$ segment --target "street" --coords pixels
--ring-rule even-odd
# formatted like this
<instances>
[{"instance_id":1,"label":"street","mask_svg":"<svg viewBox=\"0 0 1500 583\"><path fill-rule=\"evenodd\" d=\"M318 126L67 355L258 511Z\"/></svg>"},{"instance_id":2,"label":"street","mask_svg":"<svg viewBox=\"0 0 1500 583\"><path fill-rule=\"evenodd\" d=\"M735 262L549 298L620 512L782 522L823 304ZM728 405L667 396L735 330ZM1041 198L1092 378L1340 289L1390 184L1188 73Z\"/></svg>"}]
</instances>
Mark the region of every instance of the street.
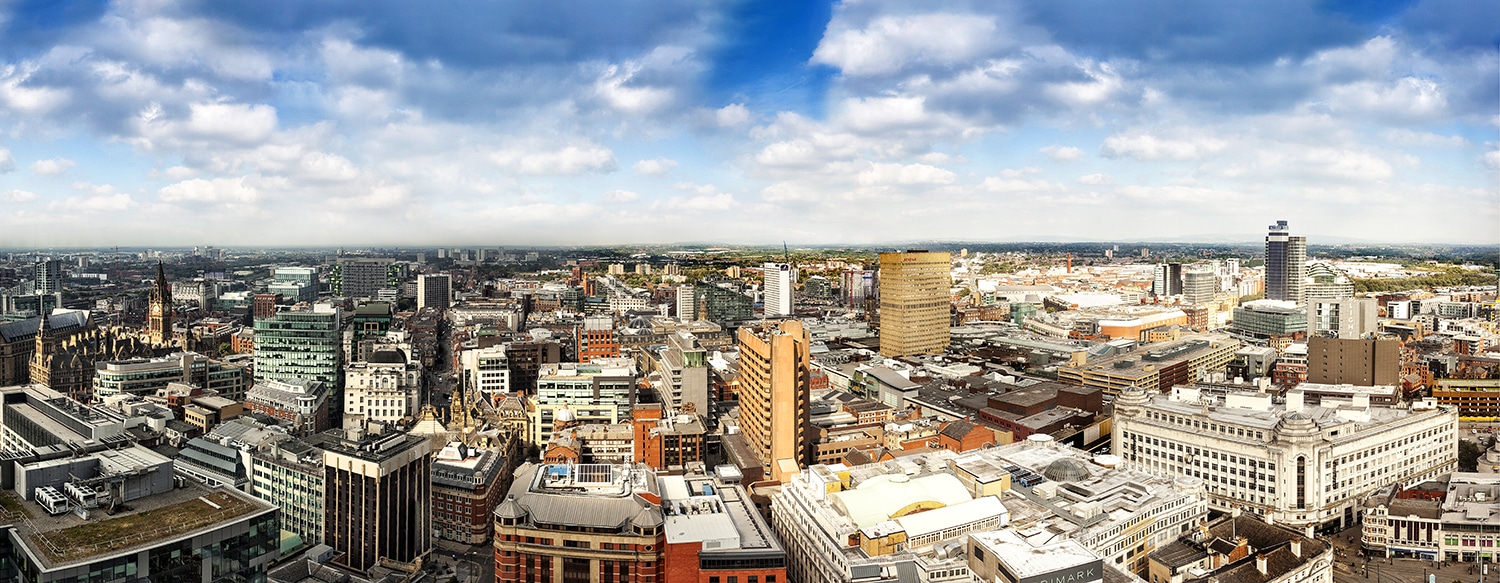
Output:
<instances>
[{"instance_id":1,"label":"street","mask_svg":"<svg viewBox=\"0 0 1500 583\"><path fill-rule=\"evenodd\" d=\"M1440 562L1412 559L1375 557L1366 561L1360 554L1360 528L1356 526L1341 532L1329 539L1335 546L1335 562L1333 573L1335 583L1419 583L1427 581L1427 575L1436 575L1432 583L1479 582L1481 577L1479 565L1472 563L1451 563L1445 566ZM1492 571L1486 579L1500 582L1500 571Z\"/></svg>"}]
</instances>

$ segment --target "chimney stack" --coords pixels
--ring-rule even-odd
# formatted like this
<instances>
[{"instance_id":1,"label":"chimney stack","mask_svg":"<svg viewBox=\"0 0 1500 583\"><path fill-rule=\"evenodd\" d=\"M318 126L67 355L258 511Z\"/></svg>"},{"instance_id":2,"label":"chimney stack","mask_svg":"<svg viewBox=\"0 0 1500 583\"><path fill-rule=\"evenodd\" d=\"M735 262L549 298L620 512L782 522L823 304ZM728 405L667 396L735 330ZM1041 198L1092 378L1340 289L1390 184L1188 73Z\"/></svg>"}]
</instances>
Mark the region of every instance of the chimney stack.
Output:
<instances>
[{"instance_id":1,"label":"chimney stack","mask_svg":"<svg viewBox=\"0 0 1500 583\"><path fill-rule=\"evenodd\" d=\"M1263 575L1267 575L1267 560L1265 554L1259 552L1256 556L1256 569Z\"/></svg>"},{"instance_id":2,"label":"chimney stack","mask_svg":"<svg viewBox=\"0 0 1500 583\"><path fill-rule=\"evenodd\" d=\"M1291 541L1290 547L1293 554L1298 558L1302 558L1302 541L1301 537L1294 537Z\"/></svg>"}]
</instances>

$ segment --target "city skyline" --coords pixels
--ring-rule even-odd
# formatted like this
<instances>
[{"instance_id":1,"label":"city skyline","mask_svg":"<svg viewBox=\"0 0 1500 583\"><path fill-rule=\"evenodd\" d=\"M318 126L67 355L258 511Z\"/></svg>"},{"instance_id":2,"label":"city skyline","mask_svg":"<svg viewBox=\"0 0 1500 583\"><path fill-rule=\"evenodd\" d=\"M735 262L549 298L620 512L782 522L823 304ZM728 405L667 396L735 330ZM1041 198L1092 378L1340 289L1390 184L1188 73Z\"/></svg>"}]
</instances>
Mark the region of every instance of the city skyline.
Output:
<instances>
[{"instance_id":1,"label":"city skyline","mask_svg":"<svg viewBox=\"0 0 1500 583\"><path fill-rule=\"evenodd\" d=\"M189 246L488 245L730 244L875 245L897 241L1172 241L1215 236L1252 244L1267 223L1284 218L1313 245L1341 240L1489 245L1500 243L1500 56L1495 51L1500 5L1459 0L1376 3L1001 3L925 2L552 4L406 6L142 2L0 4L0 233L0 248Z\"/></svg>"}]
</instances>

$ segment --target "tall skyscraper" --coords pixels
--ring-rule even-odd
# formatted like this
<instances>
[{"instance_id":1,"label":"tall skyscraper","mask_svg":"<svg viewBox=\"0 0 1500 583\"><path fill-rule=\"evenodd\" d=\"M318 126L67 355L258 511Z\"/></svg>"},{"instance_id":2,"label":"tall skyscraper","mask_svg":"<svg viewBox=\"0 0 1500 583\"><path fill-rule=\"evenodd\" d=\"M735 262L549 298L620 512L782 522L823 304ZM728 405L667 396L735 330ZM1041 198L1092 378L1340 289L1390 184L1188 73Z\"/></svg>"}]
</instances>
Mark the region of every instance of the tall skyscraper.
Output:
<instances>
[{"instance_id":1,"label":"tall skyscraper","mask_svg":"<svg viewBox=\"0 0 1500 583\"><path fill-rule=\"evenodd\" d=\"M156 279L149 298L147 334L149 340L152 344L161 345L171 340L173 332L173 303L171 290L164 273L164 266L159 261Z\"/></svg>"},{"instance_id":2,"label":"tall skyscraper","mask_svg":"<svg viewBox=\"0 0 1500 583\"><path fill-rule=\"evenodd\" d=\"M1306 276L1306 237L1290 235L1288 221L1280 220L1275 225L1271 225L1266 240L1265 279L1265 295L1267 299L1304 303L1304 280Z\"/></svg>"},{"instance_id":3,"label":"tall skyscraper","mask_svg":"<svg viewBox=\"0 0 1500 583\"><path fill-rule=\"evenodd\" d=\"M793 272L790 264L784 263L765 263L763 266L765 283L764 288L764 314L766 318L786 317L793 315L792 302Z\"/></svg>"},{"instance_id":4,"label":"tall skyscraper","mask_svg":"<svg viewBox=\"0 0 1500 583\"><path fill-rule=\"evenodd\" d=\"M807 461L809 444L811 372L810 351L810 334L799 320L788 319L775 324L739 328L738 334L740 354L739 383L740 429L773 480L784 481L794 476Z\"/></svg>"},{"instance_id":5,"label":"tall skyscraper","mask_svg":"<svg viewBox=\"0 0 1500 583\"><path fill-rule=\"evenodd\" d=\"M909 251L881 253L879 263L880 353L890 357L929 353L941 353L949 344L950 311L949 307L950 271L950 254L946 252Z\"/></svg>"},{"instance_id":6,"label":"tall skyscraper","mask_svg":"<svg viewBox=\"0 0 1500 583\"><path fill-rule=\"evenodd\" d=\"M62 268L60 260L52 259L35 262L33 270L34 293L41 295L48 295L62 291Z\"/></svg>"},{"instance_id":7,"label":"tall skyscraper","mask_svg":"<svg viewBox=\"0 0 1500 583\"><path fill-rule=\"evenodd\" d=\"M418 289L417 293L418 309L434 308L440 310L446 310L452 303L452 288L450 275L423 275L418 278Z\"/></svg>"}]
</instances>

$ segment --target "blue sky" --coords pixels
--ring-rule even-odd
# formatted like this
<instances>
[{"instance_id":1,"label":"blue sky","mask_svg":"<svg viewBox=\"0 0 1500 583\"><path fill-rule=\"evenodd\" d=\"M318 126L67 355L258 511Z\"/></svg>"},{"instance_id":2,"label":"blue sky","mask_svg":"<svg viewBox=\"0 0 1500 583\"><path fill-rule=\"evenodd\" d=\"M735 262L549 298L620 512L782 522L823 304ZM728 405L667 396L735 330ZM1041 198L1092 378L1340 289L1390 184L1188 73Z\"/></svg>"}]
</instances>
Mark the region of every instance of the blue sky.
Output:
<instances>
[{"instance_id":1,"label":"blue sky","mask_svg":"<svg viewBox=\"0 0 1500 583\"><path fill-rule=\"evenodd\" d=\"M1281 0L1203 2L1159 0L741 2L672 0L580 2L171 1L72 2L0 0L0 247L84 245L547 245L686 242L891 244L916 240L1132 239L1254 236L1275 219L1289 219L1298 233L1374 241L1500 244L1500 3L1478 0L1292 2Z\"/></svg>"}]
</instances>

